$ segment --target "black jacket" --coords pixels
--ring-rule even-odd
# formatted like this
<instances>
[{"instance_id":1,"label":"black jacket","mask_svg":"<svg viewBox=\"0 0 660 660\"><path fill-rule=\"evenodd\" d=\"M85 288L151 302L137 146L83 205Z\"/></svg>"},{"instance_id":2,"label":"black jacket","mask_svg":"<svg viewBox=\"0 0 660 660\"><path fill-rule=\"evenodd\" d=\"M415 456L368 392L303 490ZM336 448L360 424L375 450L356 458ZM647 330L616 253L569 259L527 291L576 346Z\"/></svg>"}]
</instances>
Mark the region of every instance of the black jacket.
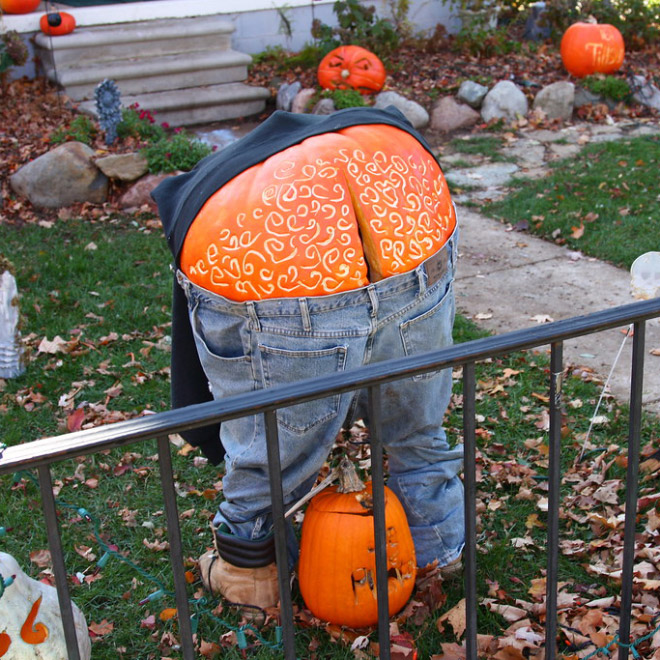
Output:
<instances>
[{"instance_id":1,"label":"black jacket","mask_svg":"<svg viewBox=\"0 0 660 660\"><path fill-rule=\"evenodd\" d=\"M431 148L422 136L415 131L404 115L391 106L384 110L369 108L350 108L325 116L276 112L252 132L220 151L200 161L192 171L166 179L151 194L157 203L165 234L177 269L184 239L194 219L206 201L226 183L242 172L275 154L312 136L337 131L354 125L369 124L387 124L404 130L411 134L432 154ZM197 354L189 321L186 297L174 279L172 314L171 399L173 409L212 400L207 380ZM223 461L224 451L219 436L219 424L192 430L182 434L189 443L200 448L213 464Z\"/></svg>"}]
</instances>

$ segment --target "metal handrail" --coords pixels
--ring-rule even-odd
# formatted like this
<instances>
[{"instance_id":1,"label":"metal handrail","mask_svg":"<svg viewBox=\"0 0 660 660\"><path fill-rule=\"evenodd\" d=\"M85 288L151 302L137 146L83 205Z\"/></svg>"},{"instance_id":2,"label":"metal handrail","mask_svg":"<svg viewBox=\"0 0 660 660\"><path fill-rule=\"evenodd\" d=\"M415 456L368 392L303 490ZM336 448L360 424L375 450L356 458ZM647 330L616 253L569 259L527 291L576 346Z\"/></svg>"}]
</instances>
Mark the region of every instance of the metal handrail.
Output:
<instances>
[{"instance_id":1,"label":"metal handrail","mask_svg":"<svg viewBox=\"0 0 660 660\"><path fill-rule=\"evenodd\" d=\"M660 297L565 320L459 344L423 354L372 364L355 370L245 394L82 431L60 435L6 448L0 455L0 475L22 470L38 469L47 530L69 658L79 660L79 656L53 495L50 465L63 460L156 438L167 521L182 652L185 660L194 660L194 651L186 585L183 573L183 554L175 495L168 435L244 416L262 414L265 418L282 617L284 656L289 660L295 659L293 616L286 553L286 542L276 409L336 393L367 389L369 396L375 536L380 551L376 553L377 593L379 615L378 630L381 659L390 660L385 543L384 484L380 438L380 388L384 383L446 368L463 367L463 435L465 451L464 477L466 530L465 565L466 610L466 655L469 660L477 659L476 582L475 363L484 359L549 344L551 348L550 370L549 495L548 535L546 653L548 660L555 659L560 467L562 346L564 340L634 323L628 452L628 467L621 603L620 639L628 639L633 576L635 520L640 439L645 330L645 320L660 316ZM627 658L628 648L622 644L619 650L620 660Z\"/></svg>"}]
</instances>

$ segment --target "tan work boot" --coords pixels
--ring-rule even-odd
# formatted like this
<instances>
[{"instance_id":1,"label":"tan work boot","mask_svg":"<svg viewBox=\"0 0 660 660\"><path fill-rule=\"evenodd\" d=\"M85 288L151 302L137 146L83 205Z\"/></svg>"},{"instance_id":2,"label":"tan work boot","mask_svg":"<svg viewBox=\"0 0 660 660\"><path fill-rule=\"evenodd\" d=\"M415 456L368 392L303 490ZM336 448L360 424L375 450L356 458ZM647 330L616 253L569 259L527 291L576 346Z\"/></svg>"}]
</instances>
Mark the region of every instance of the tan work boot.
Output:
<instances>
[{"instance_id":1,"label":"tan work boot","mask_svg":"<svg viewBox=\"0 0 660 660\"><path fill-rule=\"evenodd\" d=\"M452 580L457 578L463 574L462 554L447 565L440 567L439 572L443 579L444 580Z\"/></svg>"},{"instance_id":2,"label":"tan work boot","mask_svg":"<svg viewBox=\"0 0 660 660\"><path fill-rule=\"evenodd\" d=\"M263 609L276 606L279 600L278 576L276 564L274 562L262 567L252 568L236 567L225 560L213 549L199 558L199 567L204 587L213 594L222 596L233 604L258 607Z\"/></svg>"}]
</instances>

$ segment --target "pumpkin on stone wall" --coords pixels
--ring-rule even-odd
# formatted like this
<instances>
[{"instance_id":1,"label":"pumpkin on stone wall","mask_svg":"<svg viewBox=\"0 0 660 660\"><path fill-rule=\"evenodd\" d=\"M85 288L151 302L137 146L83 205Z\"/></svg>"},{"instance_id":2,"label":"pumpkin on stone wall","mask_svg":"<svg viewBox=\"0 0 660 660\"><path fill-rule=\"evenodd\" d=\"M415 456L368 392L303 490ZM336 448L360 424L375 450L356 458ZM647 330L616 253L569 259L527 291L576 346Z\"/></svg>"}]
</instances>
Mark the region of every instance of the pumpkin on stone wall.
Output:
<instances>
[{"instance_id":1,"label":"pumpkin on stone wall","mask_svg":"<svg viewBox=\"0 0 660 660\"><path fill-rule=\"evenodd\" d=\"M40 19L40 28L43 33L52 36L60 36L72 33L76 26L75 17L68 12L58 11L42 15Z\"/></svg>"},{"instance_id":2,"label":"pumpkin on stone wall","mask_svg":"<svg viewBox=\"0 0 660 660\"><path fill-rule=\"evenodd\" d=\"M317 296L352 290L412 269L441 249L457 223L447 184L435 158L407 131L384 124L363 124L307 138L239 174L211 196L194 219L183 244L180 262L182 270L193 283L231 300L242 301L281 297Z\"/></svg>"},{"instance_id":3,"label":"pumpkin on stone wall","mask_svg":"<svg viewBox=\"0 0 660 660\"><path fill-rule=\"evenodd\" d=\"M565 31L560 44L560 52L563 64L567 71L578 78L599 73L604 74L610 74L620 69L623 63L625 52L624 40L619 30L614 25L583 22L579 22L572 25Z\"/></svg>"},{"instance_id":4,"label":"pumpkin on stone wall","mask_svg":"<svg viewBox=\"0 0 660 660\"><path fill-rule=\"evenodd\" d=\"M378 621L376 582L374 528L371 482L364 484L359 478L349 458L344 458L340 466L340 483L319 493L310 501L303 521L298 574L300 589L306 605L315 616L327 622L357 628L373 625ZM416 561L413 541L403 507L392 491L385 487L385 515L387 555L389 615L393 615L406 604L413 590L416 574Z\"/></svg>"},{"instance_id":5,"label":"pumpkin on stone wall","mask_svg":"<svg viewBox=\"0 0 660 660\"><path fill-rule=\"evenodd\" d=\"M0 0L0 9L4 12L10 14L22 14L29 13L37 9L40 3L40 0Z\"/></svg>"},{"instance_id":6,"label":"pumpkin on stone wall","mask_svg":"<svg viewBox=\"0 0 660 660\"><path fill-rule=\"evenodd\" d=\"M385 83L386 71L383 63L374 53L361 47L353 45L339 47L329 52L321 61L318 67L317 75L320 86L325 89L354 89L364 94L368 94L380 91Z\"/></svg>"}]
</instances>

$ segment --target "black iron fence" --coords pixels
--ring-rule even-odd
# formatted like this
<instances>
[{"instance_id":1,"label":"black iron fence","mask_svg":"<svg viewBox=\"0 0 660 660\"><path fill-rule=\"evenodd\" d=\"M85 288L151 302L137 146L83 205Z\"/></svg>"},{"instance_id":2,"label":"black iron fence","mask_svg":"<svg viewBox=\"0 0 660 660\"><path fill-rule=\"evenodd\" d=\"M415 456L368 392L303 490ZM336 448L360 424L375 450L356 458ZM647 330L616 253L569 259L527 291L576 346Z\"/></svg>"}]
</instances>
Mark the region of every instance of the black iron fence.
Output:
<instances>
[{"instance_id":1,"label":"black iron fence","mask_svg":"<svg viewBox=\"0 0 660 660\"><path fill-rule=\"evenodd\" d=\"M466 658L477 659L476 524L476 391L475 364L485 359L550 344L549 413L549 481L547 534L546 635L545 658L552 660L556 657L559 532L561 409L564 340L627 325L634 325L630 387L630 406L619 640L628 640L630 635L644 361L645 353L645 321L660 316L659 298L501 335L475 340L430 353L373 364L357 370L247 394L92 429L39 440L0 450L0 475L35 468L38 472L41 496L69 659L80 660L57 516L50 465L63 460L157 438L161 481L166 513L182 655L187 660L195 659L188 592L183 567L183 554L168 435L251 414L265 415L277 562L281 597L282 653L287 660L295 659L295 630L287 560L286 537L276 415L277 409L340 392L368 389L376 552L379 658L390 659L383 455L380 418L380 388L384 383L440 369L462 367L466 545L464 550L466 610ZM620 644L618 660L627 660L630 646Z\"/></svg>"}]
</instances>

